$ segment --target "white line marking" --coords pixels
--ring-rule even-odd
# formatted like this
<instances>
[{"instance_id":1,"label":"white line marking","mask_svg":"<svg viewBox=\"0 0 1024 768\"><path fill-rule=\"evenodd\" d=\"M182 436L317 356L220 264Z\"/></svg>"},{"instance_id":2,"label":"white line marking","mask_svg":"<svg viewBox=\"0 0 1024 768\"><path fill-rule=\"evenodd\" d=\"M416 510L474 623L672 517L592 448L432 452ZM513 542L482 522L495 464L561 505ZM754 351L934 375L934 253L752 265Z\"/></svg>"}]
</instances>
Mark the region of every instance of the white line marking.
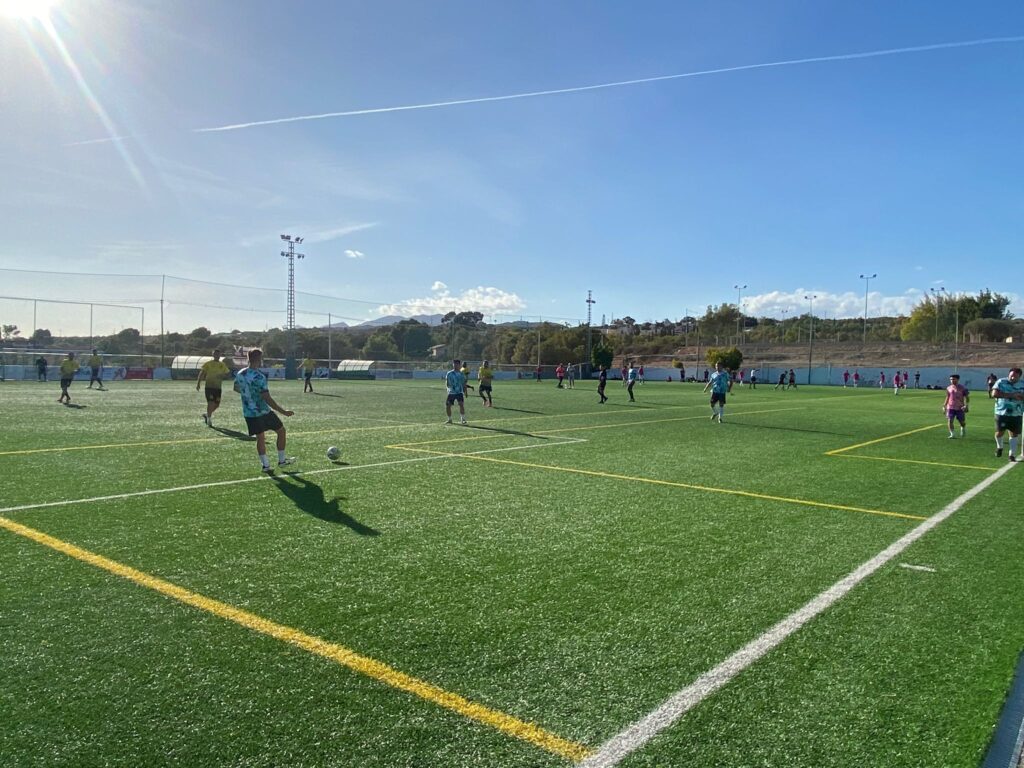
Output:
<instances>
[{"instance_id":1,"label":"white line marking","mask_svg":"<svg viewBox=\"0 0 1024 768\"><path fill-rule=\"evenodd\" d=\"M911 545L956 512L965 504L993 484L1015 465L1008 464L957 498L942 510L913 529L877 555L837 582L715 667L665 701L661 706L615 735L590 757L579 763L580 768L610 768L644 746L659 733L671 726L684 715L813 619L844 597L865 579L898 556Z\"/></svg>"},{"instance_id":2,"label":"white line marking","mask_svg":"<svg viewBox=\"0 0 1024 768\"><path fill-rule=\"evenodd\" d=\"M0 508L0 514L39 509L131 498L234 485L271 480L274 478L265 474L245 478L119 494L49 502L23 505ZM373 468L427 461L433 461L454 458L467 454L450 454L419 457L367 464L351 465L299 472L289 472L275 477L290 476L306 476L361 469ZM530 445L466 452L471 455L522 450L571 444L587 441L580 438L565 438L556 442L548 442Z\"/></svg>"},{"instance_id":3,"label":"white line marking","mask_svg":"<svg viewBox=\"0 0 1024 768\"><path fill-rule=\"evenodd\" d=\"M899 566L906 569L911 570L933 573L937 573L936 569L929 567L925 566L915 565L904 563L900 563Z\"/></svg>"}]
</instances>

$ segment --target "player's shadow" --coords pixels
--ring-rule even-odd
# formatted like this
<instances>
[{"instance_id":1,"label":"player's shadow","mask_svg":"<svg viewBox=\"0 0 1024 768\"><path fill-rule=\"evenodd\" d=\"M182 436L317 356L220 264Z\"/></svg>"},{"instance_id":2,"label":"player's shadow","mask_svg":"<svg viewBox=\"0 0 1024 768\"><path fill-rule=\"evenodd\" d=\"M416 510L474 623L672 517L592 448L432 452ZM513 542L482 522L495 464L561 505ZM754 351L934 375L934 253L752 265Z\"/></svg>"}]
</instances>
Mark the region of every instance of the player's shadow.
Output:
<instances>
[{"instance_id":1,"label":"player's shadow","mask_svg":"<svg viewBox=\"0 0 1024 768\"><path fill-rule=\"evenodd\" d=\"M380 531L365 525L343 511L341 505L348 498L335 496L328 502L321 486L298 475L277 476L273 476L280 491L294 503L297 508L310 515L326 522L345 525L359 535L370 536L380 536Z\"/></svg>"},{"instance_id":2,"label":"player's shadow","mask_svg":"<svg viewBox=\"0 0 1024 768\"><path fill-rule=\"evenodd\" d=\"M85 409L89 407L81 404L73 403L66 403L65 406L72 409Z\"/></svg>"},{"instance_id":3,"label":"player's shadow","mask_svg":"<svg viewBox=\"0 0 1024 768\"><path fill-rule=\"evenodd\" d=\"M538 439L551 439L541 435L536 435L532 433L515 430L484 426L473 424L467 424L466 428L487 431L491 431L503 434L531 437Z\"/></svg>"},{"instance_id":4,"label":"player's shadow","mask_svg":"<svg viewBox=\"0 0 1024 768\"><path fill-rule=\"evenodd\" d=\"M841 433L823 430L818 430L781 426L776 426L760 424L753 424L746 422L738 422L734 419L746 415L742 413L734 413L729 420L734 424L742 424L749 427L760 429L816 434L820 434L848 438L853 438L854 435L846 433ZM727 412L726 416L731 416Z\"/></svg>"},{"instance_id":5,"label":"player's shadow","mask_svg":"<svg viewBox=\"0 0 1024 768\"><path fill-rule=\"evenodd\" d=\"M545 412L530 410L499 406L493 406L493 410L499 410L516 412L532 414L537 414L544 415Z\"/></svg>"},{"instance_id":6,"label":"player's shadow","mask_svg":"<svg viewBox=\"0 0 1024 768\"><path fill-rule=\"evenodd\" d=\"M337 394L333 394L315 391L310 393L318 396L330 397L339 398L345 397L345 395Z\"/></svg>"},{"instance_id":7,"label":"player's shadow","mask_svg":"<svg viewBox=\"0 0 1024 768\"><path fill-rule=\"evenodd\" d=\"M239 431L215 426L211 429L223 435L234 439L253 442L257 438L241 432Z\"/></svg>"}]
</instances>

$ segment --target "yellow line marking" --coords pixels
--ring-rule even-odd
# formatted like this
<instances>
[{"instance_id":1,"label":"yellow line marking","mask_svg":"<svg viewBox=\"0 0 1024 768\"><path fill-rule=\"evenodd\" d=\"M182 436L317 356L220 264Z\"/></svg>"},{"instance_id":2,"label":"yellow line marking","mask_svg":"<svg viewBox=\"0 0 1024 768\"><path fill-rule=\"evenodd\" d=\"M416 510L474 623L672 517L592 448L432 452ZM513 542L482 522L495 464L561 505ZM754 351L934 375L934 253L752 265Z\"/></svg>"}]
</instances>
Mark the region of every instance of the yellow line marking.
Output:
<instances>
[{"instance_id":1,"label":"yellow line marking","mask_svg":"<svg viewBox=\"0 0 1024 768\"><path fill-rule=\"evenodd\" d=\"M399 447L404 450L465 459L483 461L603 478L628 481L738 496L821 508L855 512L920 521L929 519L926 517L836 504L784 497L780 497L746 491L717 488L685 483L571 468L539 464L468 454L448 453L421 448Z\"/></svg>"},{"instance_id":2,"label":"yellow line marking","mask_svg":"<svg viewBox=\"0 0 1024 768\"><path fill-rule=\"evenodd\" d=\"M839 455L839 457L844 458L867 460L917 464L946 467L960 469L973 469L991 472L998 471L994 468L976 465L968 465L938 462L882 457L858 455Z\"/></svg>"},{"instance_id":3,"label":"yellow line marking","mask_svg":"<svg viewBox=\"0 0 1024 768\"><path fill-rule=\"evenodd\" d=\"M917 433L937 428L945 425L941 424L934 424L929 426L919 428L898 434L880 438L834 450L826 452L826 456L834 456L852 450L887 441L896 439Z\"/></svg>"},{"instance_id":4,"label":"yellow line marking","mask_svg":"<svg viewBox=\"0 0 1024 768\"><path fill-rule=\"evenodd\" d=\"M354 671L408 693L572 761L581 761L593 751L584 745L564 739L535 725L471 701L459 695L399 671L379 661L362 655L345 647L308 634L214 599L202 595L0 516L0 527L183 603L340 664Z\"/></svg>"}]
</instances>

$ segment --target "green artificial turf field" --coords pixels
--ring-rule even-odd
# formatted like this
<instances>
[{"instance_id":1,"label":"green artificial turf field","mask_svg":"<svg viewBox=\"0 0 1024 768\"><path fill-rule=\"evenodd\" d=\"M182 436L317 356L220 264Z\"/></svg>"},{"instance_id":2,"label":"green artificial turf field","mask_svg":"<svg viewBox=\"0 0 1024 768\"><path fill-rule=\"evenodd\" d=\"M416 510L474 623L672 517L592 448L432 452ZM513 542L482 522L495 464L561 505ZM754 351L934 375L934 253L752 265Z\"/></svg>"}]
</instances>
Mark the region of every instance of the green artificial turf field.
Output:
<instances>
[{"instance_id":1,"label":"green artificial turf field","mask_svg":"<svg viewBox=\"0 0 1024 768\"><path fill-rule=\"evenodd\" d=\"M939 392L812 387L743 389L730 396L724 424L713 423L701 385L657 382L638 386L632 405L618 381L608 383L609 404L598 405L593 381L563 392L551 382L496 381L493 409L469 396L467 427L445 425L441 381L317 382L317 394L303 396L301 382L271 383L276 400L297 413L286 422L295 465L271 478L262 475L235 396L228 389L212 430L202 424L203 399L189 382L114 382L105 393L72 386L73 408L57 405L57 384L0 384L0 626L0 763L15 766L611 766L977 766L987 746L1024 641L1024 523L1021 469L993 456L991 402L976 394L965 439L947 440ZM773 641L770 630L908 534L941 519ZM668 702L675 708L660 727L632 726ZM617 755L605 747L619 734L629 745ZM986 480L991 485L951 508L954 501ZM334 464L324 454L330 444L342 450Z\"/></svg>"}]
</instances>

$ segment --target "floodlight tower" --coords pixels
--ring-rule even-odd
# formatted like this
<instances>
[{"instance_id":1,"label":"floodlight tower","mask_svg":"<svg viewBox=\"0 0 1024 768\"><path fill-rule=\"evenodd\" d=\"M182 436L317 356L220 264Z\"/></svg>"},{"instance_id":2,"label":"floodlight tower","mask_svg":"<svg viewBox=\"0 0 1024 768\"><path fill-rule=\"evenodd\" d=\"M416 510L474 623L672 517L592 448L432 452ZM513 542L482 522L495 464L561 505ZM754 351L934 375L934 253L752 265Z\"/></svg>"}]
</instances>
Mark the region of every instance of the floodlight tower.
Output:
<instances>
[{"instance_id":1,"label":"floodlight tower","mask_svg":"<svg viewBox=\"0 0 1024 768\"><path fill-rule=\"evenodd\" d=\"M811 385L811 372L813 360L814 323L813 308L813 300L818 297L816 294L804 295L805 299L809 301L809 318L810 322L809 341L808 375L806 384Z\"/></svg>"},{"instance_id":2,"label":"floodlight tower","mask_svg":"<svg viewBox=\"0 0 1024 768\"><path fill-rule=\"evenodd\" d=\"M288 250L279 252L281 256L288 259L287 319L286 324L288 343L286 363L286 378L292 379L296 377L294 332L295 334L295 299L294 262L295 258L302 259L306 256L301 253L296 253L295 246L302 243L304 238L281 234L280 239L288 243Z\"/></svg>"},{"instance_id":3,"label":"floodlight tower","mask_svg":"<svg viewBox=\"0 0 1024 768\"><path fill-rule=\"evenodd\" d=\"M741 305L741 297L742 291L748 288L747 284L739 285L737 284L732 287L737 290L737 309L738 313L737 322L737 345L742 346L741 324L743 317Z\"/></svg>"},{"instance_id":4,"label":"floodlight tower","mask_svg":"<svg viewBox=\"0 0 1024 768\"><path fill-rule=\"evenodd\" d=\"M870 274L872 275L861 274L860 278L866 281L865 284L865 304L864 315L863 336L862 345L866 343L867 320L868 300L868 288L871 280L877 278L877 273Z\"/></svg>"}]
</instances>

